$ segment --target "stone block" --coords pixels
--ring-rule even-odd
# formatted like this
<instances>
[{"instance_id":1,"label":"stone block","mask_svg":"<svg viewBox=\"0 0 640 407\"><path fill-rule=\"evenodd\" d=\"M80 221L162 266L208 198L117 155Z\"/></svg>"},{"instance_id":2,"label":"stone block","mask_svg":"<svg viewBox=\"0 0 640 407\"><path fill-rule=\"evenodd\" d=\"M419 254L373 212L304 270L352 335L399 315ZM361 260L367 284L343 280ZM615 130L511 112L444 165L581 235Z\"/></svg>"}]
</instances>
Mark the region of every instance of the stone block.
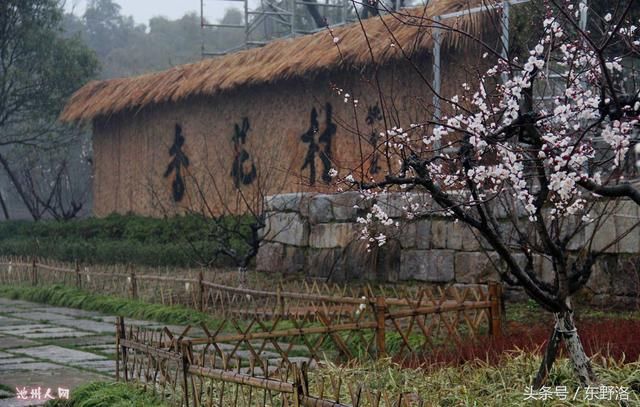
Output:
<instances>
[{"instance_id":1,"label":"stone block","mask_svg":"<svg viewBox=\"0 0 640 407\"><path fill-rule=\"evenodd\" d=\"M462 250L463 248L464 233L467 232L465 225L459 221L455 222L452 218L447 220L445 220L446 224L446 244L445 248L455 250Z\"/></svg>"},{"instance_id":2,"label":"stone block","mask_svg":"<svg viewBox=\"0 0 640 407\"><path fill-rule=\"evenodd\" d=\"M337 221L343 222L348 221L355 221L360 216L366 216L366 212L371 206L371 201L363 198L360 192L352 191L351 191L330 195L330 199L332 203L333 214L333 218Z\"/></svg>"},{"instance_id":3,"label":"stone block","mask_svg":"<svg viewBox=\"0 0 640 407\"><path fill-rule=\"evenodd\" d=\"M277 213L270 213L266 220L266 228L264 240L298 246L307 246L309 239L309 224L297 213L289 213L279 212Z\"/></svg>"},{"instance_id":4,"label":"stone block","mask_svg":"<svg viewBox=\"0 0 640 407\"><path fill-rule=\"evenodd\" d=\"M462 238L461 241L462 246L462 250L467 251L480 251L488 243L482 241L484 240L476 229L473 229L469 226L460 222L457 223L461 226L455 231L460 230Z\"/></svg>"},{"instance_id":5,"label":"stone block","mask_svg":"<svg viewBox=\"0 0 640 407\"><path fill-rule=\"evenodd\" d=\"M627 235L618 242L618 252L623 253L640 253L640 226L635 226L640 220L640 209L636 203L628 200L625 200L620 202L618 206L615 207L614 222L617 236L621 236L625 234Z\"/></svg>"},{"instance_id":6,"label":"stone block","mask_svg":"<svg viewBox=\"0 0 640 407\"><path fill-rule=\"evenodd\" d=\"M432 247L431 242L432 239L431 234L432 223L430 219L420 219L414 223L416 228L415 245L417 249L427 249Z\"/></svg>"},{"instance_id":7,"label":"stone block","mask_svg":"<svg viewBox=\"0 0 640 407\"><path fill-rule=\"evenodd\" d=\"M636 259L636 261L625 261L621 259L618 259L618 266L616 271L611 276L611 285L612 287L611 294L618 296L631 296L638 297L640 294L640 271L638 267L640 264L640 259Z\"/></svg>"},{"instance_id":8,"label":"stone block","mask_svg":"<svg viewBox=\"0 0 640 407\"><path fill-rule=\"evenodd\" d=\"M305 262L305 271L307 276L316 277L320 277L328 279L337 280L344 279L338 261L340 257L341 249L310 249L306 251Z\"/></svg>"},{"instance_id":9,"label":"stone block","mask_svg":"<svg viewBox=\"0 0 640 407\"><path fill-rule=\"evenodd\" d=\"M331 195L322 194L318 194L311 199L309 203L309 220L311 224L315 224L332 222L334 220Z\"/></svg>"},{"instance_id":10,"label":"stone block","mask_svg":"<svg viewBox=\"0 0 640 407\"><path fill-rule=\"evenodd\" d=\"M499 267L500 262L497 254L491 253L457 252L454 257L455 281L458 283L472 284L477 283L485 283L489 281L500 281L500 276L496 267Z\"/></svg>"},{"instance_id":11,"label":"stone block","mask_svg":"<svg viewBox=\"0 0 640 407\"><path fill-rule=\"evenodd\" d=\"M20 350L32 357L49 360L58 363L63 363L80 362L90 360L98 360L105 359L105 357L91 353L61 347L53 345L48 345L46 346L36 347Z\"/></svg>"},{"instance_id":12,"label":"stone block","mask_svg":"<svg viewBox=\"0 0 640 407\"><path fill-rule=\"evenodd\" d=\"M377 198L376 203L388 217L393 218L399 218L403 216L406 212L403 208L408 206L407 198L405 197L403 193L381 193Z\"/></svg>"},{"instance_id":13,"label":"stone block","mask_svg":"<svg viewBox=\"0 0 640 407\"><path fill-rule=\"evenodd\" d=\"M286 194L280 194L265 197L265 211L278 212L298 212L304 215L304 214L308 213L308 205L309 201L314 194L315 193L288 193Z\"/></svg>"},{"instance_id":14,"label":"stone block","mask_svg":"<svg viewBox=\"0 0 640 407\"><path fill-rule=\"evenodd\" d=\"M582 249L585 245L585 232L584 228L583 228L572 236L571 240L569 241L567 245L567 249L571 251L578 251Z\"/></svg>"},{"instance_id":15,"label":"stone block","mask_svg":"<svg viewBox=\"0 0 640 407\"><path fill-rule=\"evenodd\" d=\"M317 224L312 226L309 238L309 246L312 248L342 248L346 247L352 242L358 239L361 226L354 223L332 223L328 224Z\"/></svg>"},{"instance_id":16,"label":"stone block","mask_svg":"<svg viewBox=\"0 0 640 407\"><path fill-rule=\"evenodd\" d=\"M586 284L587 289L597 294L607 293L611 291L611 274L617 267L617 260L612 256L606 256L598 259L594 265L590 276Z\"/></svg>"},{"instance_id":17,"label":"stone block","mask_svg":"<svg viewBox=\"0 0 640 407\"><path fill-rule=\"evenodd\" d=\"M417 226L415 222L408 222L404 221L401 225L397 234L397 238L400 244L403 249L407 249L416 248Z\"/></svg>"},{"instance_id":18,"label":"stone block","mask_svg":"<svg viewBox=\"0 0 640 407\"><path fill-rule=\"evenodd\" d=\"M555 274L552 261L546 257L537 255L534 255L534 269L538 278L547 283L552 284L555 278Z\"/></svg>"},{"instance_id":19,"label":"stone block","mask_svg":"<svg viewBox=\"0 0 640 407\"><path fill-rule=\"evenodd\" d=\"M618 251L618 242L610 246L609 245L616 239L616 233L615 222L612 216L601 222L596 225L595 221L586 226L585 231L586 243L588 244L589 239L593 239L592 244L592 249L596 251L600 251L609 246L609 248L604 252L610 253L614 253Z\"/></svg>"},{"instance_id":20,"label":"stone block","mask_svg":"<svg viewBox=\"0 0 640 407\"><path fill-rule=\"evenodd\" d=\"M256 258L256 268L258 271L275 272L282 271L282 265L284 260L285 250L285 246L280 243L264 243L259 249Z\"/></svg>"},{"instance_id":21,"label":"stone block","mask_svg":"<svg viewBox=\"0 0 640 407\"><path fill-rule=\"evenodd\" d=\"M284 260L281 267L281 271L287 274L296 274L304 271L305 259L305 255L306 249L300 247L294 246L285 246L284 251Z\"/></svg>"},{"instance_id":22,"label":"stone block","mask_svg":"<svg viewBox=\"0 0 640 407\"><path fill-rule=\"evenodd\" d=\"M450 221L446 219L433 219L431 222L431 241L430 247L437 249L444 249L449 248L448 243L448 233L450 226Z\"/></svg>"},{"instance_id":23,"label":"stone block","mask_svg":"<svg viewBox=\"0 0 640 407\"><path fill-rule=\"evenodd\" d=\"M449 250L404 250L401 256L400 280L418 280L437 283L445 283L454 281L454 252Z\"/></svg>"},{"instance_id":24,"label":"stone block","mask_svg":"<svg viewBox=\"0 0 640 407\"><path fill-rule=\"evenodd\" d=\"M375 273L370 277L378 281L394 282L398 281L399 275L399 271L401 267L401 257L402 249L400 241L395 239L389 239L385 245L378 247L375 253L375 267L367 267ZM364 263L365 266L368 263Z\"/></svg>"}]
</instances>

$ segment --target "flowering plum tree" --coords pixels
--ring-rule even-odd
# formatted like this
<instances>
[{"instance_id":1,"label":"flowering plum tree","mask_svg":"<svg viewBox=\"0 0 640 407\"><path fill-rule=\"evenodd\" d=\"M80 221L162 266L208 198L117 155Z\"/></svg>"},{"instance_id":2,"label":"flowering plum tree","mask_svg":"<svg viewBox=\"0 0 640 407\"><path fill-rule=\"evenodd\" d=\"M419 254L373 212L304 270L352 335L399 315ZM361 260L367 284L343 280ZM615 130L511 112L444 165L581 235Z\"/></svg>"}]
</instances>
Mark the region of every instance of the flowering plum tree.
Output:
<instances>
[{"instance_id":1,"label":"flowering plum tree","mask_svg":"<svg viewBox=\"0 0 640 407\"><path fill-rule=\"evenodd\" d=\"M627 235L639 232L635 223L604 244L593 245L597 230L620 202L640 205L640 189L630 180L640 166L640 145L637 138L640 109L637 65L640 60L639 6L636 1L600 2L588 10L585 2L550 0L543 7L539 35L522 55L492 49L477 38L477 44L487 50L480 70L474 82L461 84L458 94L451 96L437 95L445 114L419 122L390 129L380 136L391 162L397 164L384 178L356 179L358 171L340 169L337 181L361 189L364 195L373 198L385 191L425 191L443 214L467 225L495 251L505 266L500 272L502 279L509 284L521 286L530 297L555 316L555 324L535 385L543 384L556 356L558 345L563 339L582 385L592 384L596 379L574 324L572 298L588 281L597 258ZM388 235L380 230L395 227L380 205L374 205L371 214L359 220L363 225L363 237L373 245L384 245ZM432 211L408 195L404 212L409 219L430 215ZM541 257L552 263L553 281L544 280L535 270L534 263ZM448 30L446 24L424 16L423 26ZM509 222L497 221L498 212L508 214ZM581 17L588 12L589 25L580 24ZM562 85L560 92L551 83Z\"/></svg>"}]
</instances>

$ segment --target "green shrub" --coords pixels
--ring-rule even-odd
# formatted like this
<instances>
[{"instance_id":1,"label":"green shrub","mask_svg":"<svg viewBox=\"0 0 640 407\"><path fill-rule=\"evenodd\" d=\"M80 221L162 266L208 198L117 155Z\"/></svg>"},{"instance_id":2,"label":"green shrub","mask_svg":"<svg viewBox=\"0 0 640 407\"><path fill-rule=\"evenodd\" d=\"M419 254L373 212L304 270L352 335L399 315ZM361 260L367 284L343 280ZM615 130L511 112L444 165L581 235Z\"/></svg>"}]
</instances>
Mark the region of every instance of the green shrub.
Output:
<instances>
[{"instance_id":1,"label":"green shrub","mask_svg":"<svg viewBox=\"0 0 640 407\"><path fill-rule=\"evenodd\" d=\"M213 235L216 231L216 222L198 215L188 215L162 219L132 215L119 215L115 214L102 218L92 218L65 222L51 221L30 222L26 221L12 221L0 222L0 255L9 256L36 256L70 262L76 261L93 264L100 263L108 264L127 263L154 266L194 267L213 260L216 244ZM241 234L230 239L229 243L235 251L241 253L247 249L245 238L250 232L251 217L226 217L217 221L226 226L239 225ZM213 264L220 265L230 265L229 259L217 259Z\"/></svg>"}]
</instances>

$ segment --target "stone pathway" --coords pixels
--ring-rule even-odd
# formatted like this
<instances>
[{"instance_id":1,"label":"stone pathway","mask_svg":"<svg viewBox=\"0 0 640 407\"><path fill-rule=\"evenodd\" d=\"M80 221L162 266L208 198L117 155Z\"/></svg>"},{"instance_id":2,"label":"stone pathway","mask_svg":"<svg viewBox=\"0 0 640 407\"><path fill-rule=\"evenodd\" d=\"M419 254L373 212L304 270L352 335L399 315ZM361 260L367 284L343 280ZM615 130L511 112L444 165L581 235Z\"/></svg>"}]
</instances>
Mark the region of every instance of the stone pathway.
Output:
<instances>
[{"instance_id":1,"label":"stone pathway","mask_svg":"<svg viewBox=\"0 0 640 407\"><path fill-rule=\"evenodd\" d=\"M0 298L0 384L12 389L26 389L31 399L31 392L40 389L42 400L20 400L0 388L0 407L41 405L45 402L44 397L48 388L51 392L55 398L59 388L71 390L81 384L92 381L113 379L115 375L115 317L95 312L59 307L49 307L43 304ZM127 324L138 324L153 328L160 327L164 325L146 321L127 320Z\"/></svg>"},{"instance_id":2,"label":"stone pathway","mask_svg":"<svg viewBox=\"0 0 640 407\"><path fill-rule=\"evenodd\" d=\"M51 389L51 393L55 398L59 388L71 390L83 383L115 379L115 316L100 313L69 308L56 307L24 301L0 298L0 384L15 391L19 389L27 390L27 400L20 399L0 388L0 407L43 405L47 389ZM126 324L143 326L148 329L160 329L167 326L176 336L183 332L184 327L126 318ZM261 355L269 360L270 371L280 364L280 357L274 346L266 346ZM253 356L243 345L238 350L234 344L218 344L221 349L235 352L235 357L247 360ZM198 327L192 327L187 336L204 336L204 331ZM31 391L40 388L41 400L31 400ZM293 346L292 351L305 353L305 346ZM304 357L299 358L289 357L289 361L308 360ZM290 346L282 342L279 347L286 349ZM259 340L254 346L261 347ZM243 373L250 368L242 368Z\"/></svg>"}]
</instances>

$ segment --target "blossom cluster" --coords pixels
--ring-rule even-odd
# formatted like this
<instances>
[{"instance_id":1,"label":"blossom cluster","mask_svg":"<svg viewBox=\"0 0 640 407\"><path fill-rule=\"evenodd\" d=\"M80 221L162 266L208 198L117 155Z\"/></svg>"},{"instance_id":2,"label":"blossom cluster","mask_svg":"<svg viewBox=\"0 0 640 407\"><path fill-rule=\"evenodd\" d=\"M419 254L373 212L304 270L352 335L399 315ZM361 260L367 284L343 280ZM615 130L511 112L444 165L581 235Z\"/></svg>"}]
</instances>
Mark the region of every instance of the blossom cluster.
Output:
<instances>
[{"instance_id":1,"label":"blossom cluster","mask_svg":"<svg viewBox=\"0 0 640 407\"><path fill-rule=\"evenodd\" d=\"M422 124L412 124L406 129L394 127L379 135L386 140L386 145L398 158L401 165L408 156L419 156L429 178L444 191L455 192L456 201L465 210L500 194L509 194L521 205L531 221L537 221L545 206L551 219L571 215L582 216L586 221L588 192L580 186L587 183L598 185L614 184L625 178L625 164L634 152L640 157L640 145L637 139L640 116L640 93L638 89L625 93L619 90L633 88L633 75L629 75L621 52L605 52L588 42L590 32L579 29L579 17L588 10L582 1L567 1L561 10L547 6L540 37L524 58L498 59L494 65L483 71L475 83L463 83L461 93L444 100L446 114L438 118L436 123L429 119ZM601 17L604 26L603 35L611 37L606 43L624 44L630 54L640 55L640 22L618 15L607 14ZM371 234L371 222L392 223L379 206L375 205L370 213L358 221L364 225L363 234L373 243L384 244L386 237L382 234ZM400 165L403 177L414 175L415 167ZM409 219L422 208L407 204L406 213ZM640 167L638 157L631 162ZM450 208L445 208L445 214L451 214Z\"/></svg>"}]
</instances>

